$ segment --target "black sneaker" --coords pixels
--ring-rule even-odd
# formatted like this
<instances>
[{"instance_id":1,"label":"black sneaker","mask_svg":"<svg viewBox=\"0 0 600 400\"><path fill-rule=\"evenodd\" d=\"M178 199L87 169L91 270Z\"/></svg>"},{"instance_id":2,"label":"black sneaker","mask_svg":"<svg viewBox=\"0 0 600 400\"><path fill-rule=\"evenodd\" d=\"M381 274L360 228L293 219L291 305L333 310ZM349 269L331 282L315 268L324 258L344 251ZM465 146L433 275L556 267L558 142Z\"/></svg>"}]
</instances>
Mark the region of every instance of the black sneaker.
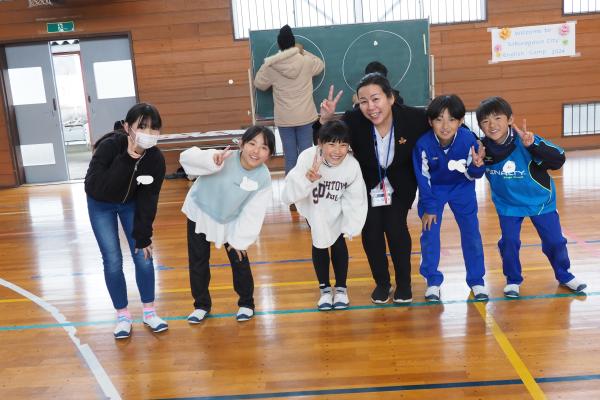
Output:
<instances>
[{"instance_id":1,"label":"black sneaker","mask_svg":"<svg viewBox=\"0 0 600 400\"><path fill-rule=\"evenodd\" d=\"M407 290L401 290L397 287L394 293L393 300L394 303L400 303L398 304L407 303L411 303L412 301L412 292L410 288Z\"/></svg>"},{"instance_id":2,"label":"black sneaker","mask_svg":"<svg viewBox=\"0 0 600 400\"><path fill-rule=\"evenodd\" d=\"M371 295L371 299L373 303L379 304L383 304L388 302L390 298L389 294L390 295L392 290L391 286L383 286L377 285L379 286L376 286Z\"/></svg>"}]
</instances>

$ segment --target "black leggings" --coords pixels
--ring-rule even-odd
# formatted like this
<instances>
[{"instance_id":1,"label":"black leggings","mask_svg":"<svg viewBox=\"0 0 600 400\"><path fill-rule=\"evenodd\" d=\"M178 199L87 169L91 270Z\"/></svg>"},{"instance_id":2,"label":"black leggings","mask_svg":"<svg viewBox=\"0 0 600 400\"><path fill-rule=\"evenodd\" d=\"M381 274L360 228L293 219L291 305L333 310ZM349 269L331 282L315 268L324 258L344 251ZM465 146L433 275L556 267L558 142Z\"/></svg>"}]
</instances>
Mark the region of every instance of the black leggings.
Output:
<instances>
[{"instance_id":1,"label":"black leggings","mask_svg":"<svg viewBox=\"0 0 600 400\"><path fill-rule=\"evenodd\" d=\"M312 258L316 274L321 288L330 287L329 267L330 261L330 256L329 251L331 248L331 263L332 261L336 282L335 287L346 287L346 282L348 271L348 259L349 259L347 246L343 235L340 235L334 244L330 248L320 249L312 246Z\"/></svg>"}]
</instances>

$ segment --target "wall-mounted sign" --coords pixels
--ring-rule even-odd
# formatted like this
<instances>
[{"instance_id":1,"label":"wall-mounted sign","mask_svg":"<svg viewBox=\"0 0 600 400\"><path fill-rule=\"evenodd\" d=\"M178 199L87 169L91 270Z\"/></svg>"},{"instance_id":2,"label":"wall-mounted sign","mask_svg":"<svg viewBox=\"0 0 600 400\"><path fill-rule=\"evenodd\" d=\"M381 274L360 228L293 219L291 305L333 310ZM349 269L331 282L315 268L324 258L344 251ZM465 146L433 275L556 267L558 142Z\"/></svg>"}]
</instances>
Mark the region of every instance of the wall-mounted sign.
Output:
<instances>
[{"instance_id":1,"label":"wall-mounted sign","mask_svg":"<svg viewBox=\"0 0 600 400\"><path fill-rule=\"evenodd\" d=\"M492 56L490 63L508 61L521 60L567 56L578 56L575 50L576 26L576 21L564 22L566 23L556 24L519 27L489 28L488 31L491 32Z\"/></svg>"},{"instance_id":2,"label":"wall-mounted sign","mask_svg":"<svg viewBox=\"0 0 600 400\"><path fill-rule=\"evenodd\" d=\"M69 32L73 32L75 30L74 27L74 22L72 21L68 21L64 22L59 22L47 23L47 33Z\"/></svg>"}]
</instances>

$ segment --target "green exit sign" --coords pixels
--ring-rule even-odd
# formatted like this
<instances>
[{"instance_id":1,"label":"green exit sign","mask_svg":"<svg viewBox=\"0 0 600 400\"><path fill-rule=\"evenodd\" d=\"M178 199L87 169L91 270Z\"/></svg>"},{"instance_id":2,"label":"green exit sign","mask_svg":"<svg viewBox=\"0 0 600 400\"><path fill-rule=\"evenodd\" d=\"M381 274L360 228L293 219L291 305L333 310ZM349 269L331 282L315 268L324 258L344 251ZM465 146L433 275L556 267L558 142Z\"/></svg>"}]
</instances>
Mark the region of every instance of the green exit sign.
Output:
<instances>
[{"instance_id":1,"label":"green exit sign","mask_svg":"<svg viewBox=\"0 0 600 400\"><path fill-rule=\"evenodd\" d=\"M68 21L64 22L47 23L47 33L69 32L73 32L74 30L74 22L72 21Z\"/></svg>"}]
</instances>

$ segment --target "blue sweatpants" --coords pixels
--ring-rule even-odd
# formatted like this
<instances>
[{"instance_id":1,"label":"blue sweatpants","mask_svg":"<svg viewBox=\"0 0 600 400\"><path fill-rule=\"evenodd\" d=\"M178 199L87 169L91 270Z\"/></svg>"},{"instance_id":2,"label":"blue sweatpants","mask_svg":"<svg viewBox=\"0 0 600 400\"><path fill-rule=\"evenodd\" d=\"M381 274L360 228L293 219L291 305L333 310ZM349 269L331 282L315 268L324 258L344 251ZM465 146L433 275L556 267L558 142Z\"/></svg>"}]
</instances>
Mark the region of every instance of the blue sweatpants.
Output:
<instances>
[{"instance_id":1,"label":"blue sweatpants","mask_svg":"<svg viewBox=\"0 0 600 400\"><path fill-rule=\"evenodd\" d=\"M435 192L438 199L437 223L432 224L429 231L422 231L420 239L421 247L421 258L420 273L426 280L428 286L440 286L443 281L443 275L438 269L440 258L440 230L444 205L448 203L453 213L461 234L461 244L466 270L466 281L469 287L476 285L484 285L485 268L484 263L484 256L477 214L478 210L474 187L463 188L468 190L452 190L446 193ZM419 204L418 211L419 217L422 218L424 211Z\"/></svg>"},{"instance_id":2,"label":"blue sweatpants","mask_svg":"<svg viewBox=\"0 0 600 400\"><path fill-rule=\"evenodd\" d=\"M558 213L554 211L549 213L532 216L530 218L540 237L542 242L542 250L549 260L554 271L555 277L560 283L565 283L573 279L574 275L569 272L570 262L566 245L567 241L562 234ZM521 227L524 217L515 217L499 215L500 226L502 235L498 243L498 247L502 258L503 270L505 276L508 284L521 284L523 280L521 263L519 257L519 251L521 246L520 235Z\"/></svg>"}]
</instances>

